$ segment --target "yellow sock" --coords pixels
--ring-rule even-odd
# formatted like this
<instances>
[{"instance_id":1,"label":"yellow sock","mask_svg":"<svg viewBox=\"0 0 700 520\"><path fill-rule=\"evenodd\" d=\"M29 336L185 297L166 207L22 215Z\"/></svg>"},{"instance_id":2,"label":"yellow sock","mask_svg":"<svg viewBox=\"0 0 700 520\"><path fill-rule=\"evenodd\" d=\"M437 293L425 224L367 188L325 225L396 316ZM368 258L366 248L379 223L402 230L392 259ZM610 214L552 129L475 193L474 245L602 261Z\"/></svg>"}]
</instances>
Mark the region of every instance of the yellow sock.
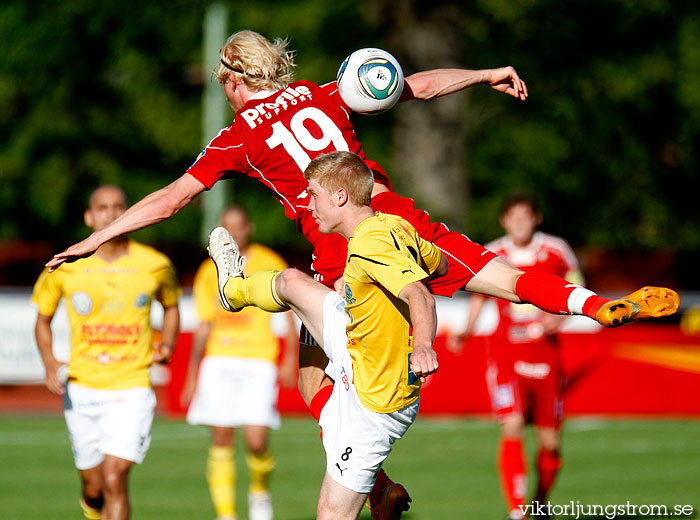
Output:
<instances>
[{"instance_id":1,"label":"yellow sock","mask_svg":"<svg viewBox=\"0 0 700 520\"><path fill-rule=\"evenodd\" d=\"M206 476L210 492L217 516L235 516L235 485L236 471L234 461L234 451L233 447L227 446L210 446L208 455Z\"/></svg>"},{"instance_id":2,"label":"yellow sock","mask_svg":"<svg viewBox=\"0 0 700 520\"><path fill-rule=\"evenodd\" d=\"M269 490L269 482L270 476L275 466L275 462L270 450L266 450L263 454L259 455L249 453L247 457L247 463L250 473L250 493L257 493Z\"/></svg>"},{"instance_id":3,"label":"yellow sock","mask_svg":"<svg viewBox=\"0 0 700 520\"><path fill-rule=\"evenodd\" d=\"M250 276L245 278L235 277L230 277L224 287L224 293L227 299L234 308L241 308L247 306L255 306L269 312L280 312L289 310L288 306L283 304L275 292L275 279L280 271L269 270L267 271L259 271Z\"/></svg>"},{"instance_id":4,"label":"yellow sock","mask_svg":"<svg viewBox=\"0 0 700 520\"><path fill-rule=\"evenodd\" d=\"M100 520L101 516L101 511L88 505L85 501L84 497L81 496L80 501L80 505L84 515L87 520Z\"/></svg>"}]
</instances>

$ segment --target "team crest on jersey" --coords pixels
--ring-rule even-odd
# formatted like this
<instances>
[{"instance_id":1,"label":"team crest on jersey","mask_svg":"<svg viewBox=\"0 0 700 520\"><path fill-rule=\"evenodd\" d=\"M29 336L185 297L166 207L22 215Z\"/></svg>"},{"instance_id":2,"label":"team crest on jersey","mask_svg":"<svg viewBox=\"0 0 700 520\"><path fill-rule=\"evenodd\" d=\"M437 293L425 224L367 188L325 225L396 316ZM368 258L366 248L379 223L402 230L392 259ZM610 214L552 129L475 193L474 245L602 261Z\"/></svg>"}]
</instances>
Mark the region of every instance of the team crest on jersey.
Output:
<instances>
[{"instance_id":1,"label":"team crest on jersey","mask_svg":"<svg viewBox=\"0 0 700 520\"><path fill-rule=\"evenodd\" d=\"M75 292L71 297L71 303L74 309L78 314L82 316L86 316L90 314L93 308L93 303L89 295L83 292Z\"/></svg>"},{"instance_id":2,"label":"team crest on jersey","mask_svg":"<svg viewBox=\"0 0 700 520\"><path fill-rule=\"evenodd\" d=\"M345 284L345 299L348 304L352 304L356 303L356 300L353 295L351 287L347 284Z\"/></svg>"},{"instance_id":3,"label":"team crest on jersey","mask_svg":"<svg viewBox=\"0 0 700 520\"><path fill-rule=\"evenodd\" d=\"M139 293L134 302L134 306L137 308L141 308L145 307L148 303L148 295L145 293Z\"/></svg>"}]
</instances>

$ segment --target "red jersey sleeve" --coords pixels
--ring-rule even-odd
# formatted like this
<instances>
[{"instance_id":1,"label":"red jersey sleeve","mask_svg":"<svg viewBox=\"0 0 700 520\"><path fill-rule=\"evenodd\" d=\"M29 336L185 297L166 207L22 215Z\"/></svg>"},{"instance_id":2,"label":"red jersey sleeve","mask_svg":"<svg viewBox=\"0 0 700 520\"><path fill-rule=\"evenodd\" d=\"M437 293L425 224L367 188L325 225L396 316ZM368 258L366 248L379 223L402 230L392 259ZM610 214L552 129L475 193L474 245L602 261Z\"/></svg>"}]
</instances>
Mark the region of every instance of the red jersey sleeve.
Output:
<instances>
[{"instance_id":1,"label":"red jersey sleeve","mask_svg":"<svg viewBox=\"0 0 700 520\"><path fill-rule=\"evenodd\" d=\"M247 167L245 163L243 140L236 136L235 128L233 126L222 129L219 133L205 148L186 172L192 175L209 189L227 173L234 173L245 174Z\"/></svg>"},{"instance_id":2,"label":"red jersey sleeve","mask_svg":"<svg viewBox=\"0 0 700 520\"><path fill-rule=\"evenodd\" d=\"M348 117L352 111L345 103L339 93L338 85L336 81L332 81L321 86L322 91L329 97L339 105L348 113Z\"/></svg>"}]
</instances>

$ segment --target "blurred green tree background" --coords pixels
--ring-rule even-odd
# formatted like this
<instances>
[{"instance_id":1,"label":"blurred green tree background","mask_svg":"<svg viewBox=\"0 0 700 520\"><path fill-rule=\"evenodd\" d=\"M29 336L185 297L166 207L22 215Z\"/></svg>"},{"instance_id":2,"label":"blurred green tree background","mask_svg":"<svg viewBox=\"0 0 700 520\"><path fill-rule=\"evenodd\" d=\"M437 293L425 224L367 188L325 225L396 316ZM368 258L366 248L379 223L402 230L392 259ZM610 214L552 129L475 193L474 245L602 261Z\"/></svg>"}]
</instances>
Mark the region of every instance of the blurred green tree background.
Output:
<instances>
[{"instance_id":1,"label":"blurred green tree background","mask_svg":"<svg viewBox=\"0 0 700 520\"><path fill-rule=\"evenodd\" d=\"M354 49L370 45L387 48L399 58L406 74L432 67L486 68L513 64L528 84L530 97L525 104L481 86L438 101L406 103L381 116L355 118L367 155L384 164L400 193L413 197L434 216L481 243L500 235L496 218L502 197L515 188L537 192L545 214L545 230L564 236L574 245L621 249L672 250L698 258L700 230L698 157L700 142L700 5L692 1L574 0L479 0L472 2L304 1L262 0L254 3L230 2L229 33L248 28L272 37L288 37L297 53L298 76L321 83L332 80L342 59ZM88 194L101 183L122 185L132 203L181 175L201 150L201 93L217 55L202 63L202 21L207 1L102 2L86 0L67 2L5 0L0 6L0 166L0 241L45 241L56 251L87 235L81 218ZM233 200L250 208L257 225L257 239L278 248L308 252L308 248L273 198L247 180L234 180ZM169 221L137 233L137 238L171 250L195 248L201 219L197 202Z\"/></svg>"}]
</instances>

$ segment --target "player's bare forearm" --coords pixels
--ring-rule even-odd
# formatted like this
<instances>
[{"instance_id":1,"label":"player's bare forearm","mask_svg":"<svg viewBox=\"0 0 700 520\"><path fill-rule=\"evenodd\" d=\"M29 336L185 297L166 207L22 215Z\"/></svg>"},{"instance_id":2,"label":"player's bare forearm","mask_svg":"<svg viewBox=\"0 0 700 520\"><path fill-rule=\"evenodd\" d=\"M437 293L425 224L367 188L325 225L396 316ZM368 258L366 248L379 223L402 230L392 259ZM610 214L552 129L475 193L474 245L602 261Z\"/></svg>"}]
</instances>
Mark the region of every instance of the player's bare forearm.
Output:
<instances>
[{"instance_id":1,"label":"player's bare forearm","mask_svg":"<svg viewBox=\"0 0 700 520\"><path fill-rule=\"evenodd\" d=\"M50 316L39 313L35 325L35 337L37 345L42 361L45 365L56 361L52 350L52 336L51 323L53 316Z\"/></svg>"},{"instance_id":2,"label":"player's bare forearm","mask_svg":"<svg viewBox=\"0 0 700 520\"><path fill-rule=\"evenodd\" d=\"M479 294L471 294L469 300L469 304L465 330L459 334L451 334L448 336L446 345L448 349L455 354L459 354L463 351L465 341L473 334L475 327L477 321L487 300L486 297Z\"/></svg>"},{"instance_id":3,"label":"player's bare forearm","mask_svg":"<svg viewBox=\"0 0 700 520\"><path fill-rule=\"evenodd\" d=\"M182 406L186 407L192 399L195 389L196 377L197 369L211 331L212 323L209 321L201 321L197 327L193 335L191 352L184 384L180 399Z\"/></svg>"},{"instance_id":4,"label":"player's bare forearm","mask_svg":"<svg viewBox=\"0 0 700 520\"><path fill-rule=\"evenodd\" d=\"M527 87L525 83L518 75L512 66L498 68L478 70L458 69L437 69L415 73L405 78L404 90L399 101L407 101L413 99L426 100L451 94L478 84L488 84L494 89L524 101L528 95Z\"/></svg>"},{"instance_id":5,"label":"player's bare forearm","mask_svg":"<svg viewBox=\"0 0 700 520\"><path fill-rule=\"evenodd\" d=\"M553 335L557 334L560 330L564 323L570 316L566 315L561 315L551 314L547 313L542 316L542 323L545 335Z\"/></svg>"},{"instance_id":6,"label":"player's bare forearm","mask_svg":"<svg viewBox=\"0 0 700 520\"><path fill-rule=\"evenodd\" d=\"M180 315L178 305L164 307L162 334L162 340L159 344L154 346L153 358L153 362L162 363L166 363L170 361L179 332L180 322Z\"/></svg>"},{"instance_id":7,"label":"player's bare forearm","mask_svg":"<svg viewBox=\"0 0 700 520\"><path fill-rule=\"evenodd\" d=\"M434 298L428 291L424 284L420 282L415 282L406 286L399 294L399 298L409 305L409 313L413 330L413 352L411 356L411 368L416 376L425 381L427 376L437 371L438 367L437 355L433 349L437 326L437 318Z\"/></svg>"},{"instance_id":8,"label":"player's bare forearm","mask_svg":"<svg viewBox=\"0 0 700 520\"><path fill-rule=\"evenodd\" d=\"M57 395L61 395L66 392L64 386L57 373L62 363L56 360L53 354L52 345L52 336L51 323L53 316L38 314L35 326L35 336L38 349L46 371L45 383L48 390Z\"/></svg>"},{"instance_id":9,"label":"player's bare forearm","mask_svg":"<svg viewBox=\"0 0 700 520\"><path fill-rule=\"evenodd\" d=\"M189 365L190 369L189 372L194 374L200 361L210 334L212 326L212 321L201 321L195 330L193 337L193 341Z\"/></svg>"},{"instance_id":10,"label":"player's bare forearm","mask_svg":"<svg viewBox=\"0 0 700 520\"><path fill-rule=\"evenodd\" d=\"M483 71L462 69L436 69L432 70L418 72L405 78L404 90L400 99L402 101L413 99L425 100L450 94L470 87L485 81L486 77Z\"/></svg>"},{"instance_id":11,"label":"player's bare forearm","mask_svg":"<svg viewBox=\"0 0 700 520\"><path fill-rule=\"evenodd\" d=\"M471 336L473 333L475 326L487 300L487 298L478 294L471 294L469 301L469 307L466 328L464 333L466 337Z\"/></svg>"},{"instance_id":12,"label":"player's bare forearm","mask_svg":"<svg viewBox=\"0 0 700 520\"><path fill-rule=\"evenodd\" d=\"M146 196L140 201L132 206L108 226L101 230L95 232L84 240L55 255L46 265L51 273L64 262L71 262L90 255L96 251L99 246L118 236L141 229L170 218L187 205L195 197L204 190L206 187L187 173L174 182L163 188Z\"/></svg>"}]
</instances>

